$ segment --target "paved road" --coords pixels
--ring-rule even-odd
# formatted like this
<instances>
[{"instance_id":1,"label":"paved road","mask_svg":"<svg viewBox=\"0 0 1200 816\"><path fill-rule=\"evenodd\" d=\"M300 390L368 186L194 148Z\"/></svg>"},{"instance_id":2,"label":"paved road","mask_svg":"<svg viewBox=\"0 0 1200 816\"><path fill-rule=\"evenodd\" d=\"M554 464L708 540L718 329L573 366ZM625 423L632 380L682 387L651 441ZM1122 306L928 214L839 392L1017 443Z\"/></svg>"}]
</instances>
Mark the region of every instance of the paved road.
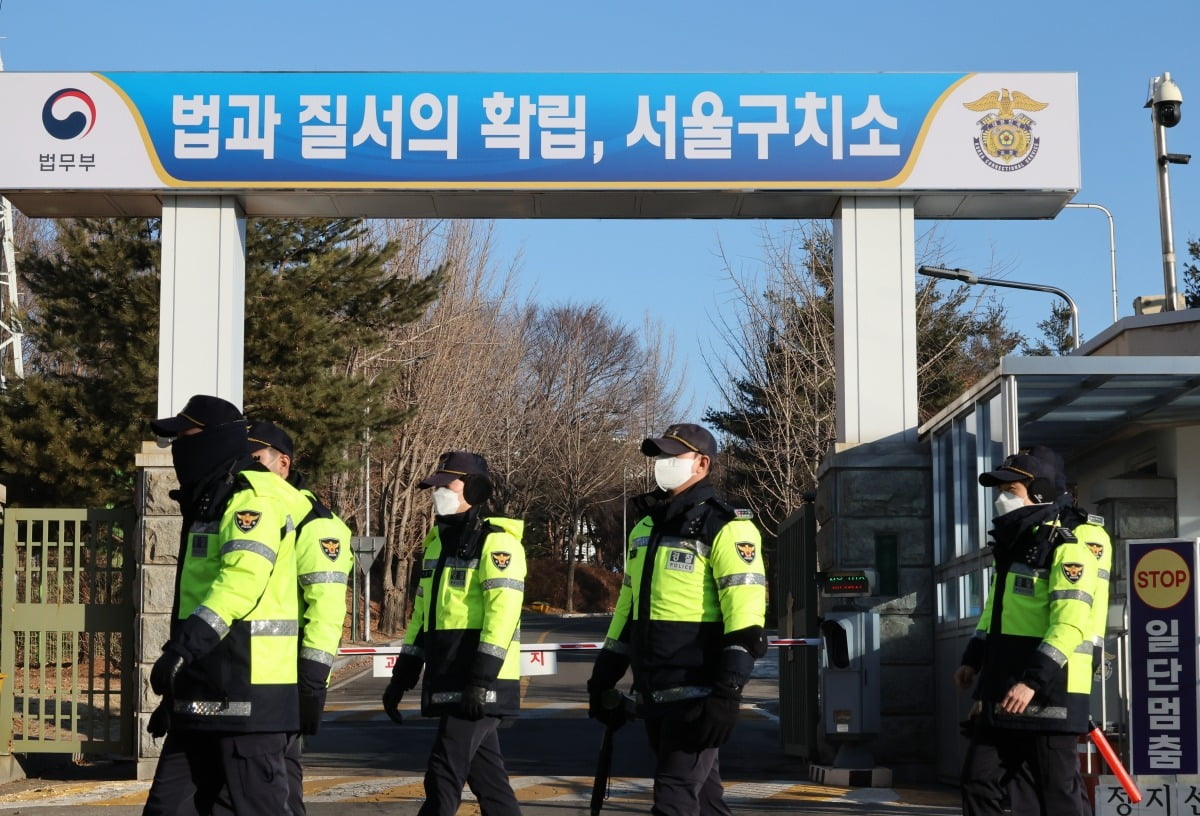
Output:
<instances>
[{"instance_id":1,"label":"paved road","mask_svg":"<svg viewBox=\"0 0 1200 816\"><path fill-rule=\"evenodd\" d=\"M311 816L362 816L385 813L400 816L415 814L423 797L421 779L437 721L419 717L417 694L400 705L407 718L403 726L394 725L381 711L379 701L386 680L363 672L332 687L323 728L306 746L306 798ZM948 789L846 789L808 783L801 761L782 755L775 714L778 695L773 655L763 661L746 693L740 724L731 743L722 750L722 770L731 807L738 814L797 812L817 814L958 814L956 793ZM602 734L599 725L587 719L585 683L595 653L558 652L558 674L524 679L523 715L500 732L507 765L526 816L562 816L587 813L596 756ZM112 763L83 768L48 769L40 777L0 786L0 813L25 813L40 816L136 816L149 783L133 780L130 764ZM649 812L652 761L642 729L635 723L618 732L612 772L614 779L604 813ZM523 642L578 642L600 640L608 619L531 616L523 623ZM460 814L478 814L478 808L468 793Z\"/></svg>"}]
</instances>

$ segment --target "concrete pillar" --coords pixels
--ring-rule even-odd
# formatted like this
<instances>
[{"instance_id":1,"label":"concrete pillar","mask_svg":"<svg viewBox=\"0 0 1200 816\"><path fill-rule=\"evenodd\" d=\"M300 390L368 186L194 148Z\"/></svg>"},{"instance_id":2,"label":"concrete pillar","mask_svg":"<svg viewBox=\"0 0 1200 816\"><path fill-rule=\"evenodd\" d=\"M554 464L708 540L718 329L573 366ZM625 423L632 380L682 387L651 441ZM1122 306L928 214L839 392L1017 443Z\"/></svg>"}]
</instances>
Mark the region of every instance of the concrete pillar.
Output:
<instances>
[{"instance_id":1,"label":"concrete pillar","mask_svg":"<svg viewBox=\"0 0 1200 816\"><path fill-rule=\"evenodd\" d=\"M916 441L918 419L916 366L915 259L913 200L905 197L850 197L841 199L834 220L835 264L834 296L836 331L837 397L837 442L861 443L879 440Z\"/></svg>"},{"instance_id":2,"label":"concrete pillar","mask_svg":"<svg viewBox=\"0 0 1200 816\"><path fill-rule=\"evenodd\" d=\"M152 777L163 740L154 740L146 731L147 720L161 698L150 689L149 679L150 671L170 633L170 619L173 605L175 577L182 523L177 504L167 495L177 484L169 448L159 448L154 442L145 442L134 460L139 472L135 499L138 512L136 610L137 619L135 632L139 685L137 696L136 770L138 780Z\"/></svg>"},{"instance_id":3,"label":"concrete pillar","mask_svg":"<svg viewBox=\"0 0 1200 816\"><path fill-rule=\"evenodd\" d=\"M878 549L885 548L898 566L898 584L891 594L853 599L855 608L880 614L881 734L866 746L876 762L891 769L898 781L932 779L935 757L933 658L933 613L930 446L917 443L918 410L915 290L915 236L912 200L901 196L843 197L835 215L834 297L836 329L837 403L836 445L820 466L817 505L819 570L876 570ZM822 614L830 600L822 599Z\"/></svg>"},{"instance_id":4,"label":"concrete pillar","mask_svg":"<svg viewBox=\"0 0 1200 816\"><path fill-rule=\"evenodd\" d=\"M245 219L236 198L229 196L168 196L163 197L159 367L157 416L175 415L194 393L217 395L239 406L243 404L245 284ZM148 718L161 699L149 688L149 672L169 637L182 520L176 503L167 495L177 484L169 449L148 441L136 456L138 525L136 639L139 686L137 698L137 778L151 778L162 745L145 732Z\"/></svg>"},{"instance_id":5,"label":"concrete pillar","mask_svg":"<svg viewBox=\"0 0 1200 816\"><path fill-rule=\"evenodd\" d=\"M221 397L241 407L243 401L244 319L245 307L245 219L236 197L211 196L163 196L158 403L157 417L175 414L193 394L202 393Z\"/></svg>"}]
</instances>

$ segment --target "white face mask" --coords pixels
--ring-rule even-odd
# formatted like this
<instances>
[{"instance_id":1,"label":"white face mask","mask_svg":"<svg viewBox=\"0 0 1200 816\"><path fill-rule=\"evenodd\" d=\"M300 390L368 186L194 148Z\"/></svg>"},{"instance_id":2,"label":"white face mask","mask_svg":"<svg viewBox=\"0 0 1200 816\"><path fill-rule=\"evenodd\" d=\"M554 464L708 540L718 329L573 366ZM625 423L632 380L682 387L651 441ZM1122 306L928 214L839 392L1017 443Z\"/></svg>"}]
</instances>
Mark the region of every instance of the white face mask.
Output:
<instances>
[{"instance_id":1,"label":"white face mask","mask_svg":"<svg viewBox=\"0 0 1200 816\"><path fill-rule=\"evenodd\" d=\"M1025 505L1024 499L1014 493L1006 491L1002 491L997 497L994 502L995 513L998 516L1006 514Z\"/></svg>"},{"instance_id":2,"label":"white face mask","mask_svg":"<svg viewBox=\"0 0 1200 816\"><path fill-rule=\"evenodd\" d=\"M457 493L450 489L445 487L438 487L433 490L432 495L435 513L440 516L452 515L459 512L459 508L462 500L461 496Z\"/></svg>"},{"instance_id":3,"label":"white face mask","mask_svg":"<svg viewBox=\"0 0 1200 816\"><path fill-rule=\"evenodd\" d=\"M657 485L664 491L672 491L687 482L692 476L696 458L665 457L656 459L654 466L654 474Z\"/></svg>"}]
</instances>

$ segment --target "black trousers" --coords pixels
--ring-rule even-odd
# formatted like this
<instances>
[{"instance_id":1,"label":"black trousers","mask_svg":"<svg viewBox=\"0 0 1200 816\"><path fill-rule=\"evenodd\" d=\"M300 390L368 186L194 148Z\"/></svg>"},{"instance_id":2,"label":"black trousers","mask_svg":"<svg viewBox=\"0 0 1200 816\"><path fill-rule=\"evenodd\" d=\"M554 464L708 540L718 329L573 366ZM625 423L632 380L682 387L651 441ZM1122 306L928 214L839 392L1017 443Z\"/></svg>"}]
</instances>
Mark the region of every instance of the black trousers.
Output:
<instances>
[{"instance_id":1,"label":"black trousers","mask_svg":"<svg viewBox=\"0 0 1200 816\"><path fill-rule=\"evenodd\" d=\"M1078 737L1073 735L1045 734L1008 729L974 728L962 770L961 786L964 816L1001 816L1010 812L1003 804L1007 797L1013 816L1091 816L1092 812L1081 776L1077 751Z\"/></svg>"},{"instance_id":2,"label":"black trousers","mask_svg":"<svg viewBox=\"0 0 1200 816\"><path fill-rule=\"evenodd\" d=\"M521 811L510 784L501 753L497 731L500 721L498 717L486 716L476 722L444 714L440 719L437 737L429 758L424 784L426 799L418 812L418 816L455 816L461 802L463 787L467 785L478 800L482 816L520 816Z\"/></svg>"},{"instance_id":3,"label":"black trousers","mask_svg":"<svg viewBox=\"0 0 1200 816\"><path fill-rule=\"evenodd\" d=\"M170 731L166 737L142 815L147 816L249 816L261 813L275 813L303 816L301 750L298 735L276 734L217 734Z\"/></svg>"},{"instance_id":4,"label":"black trousers","mask_svg":"<svg viewBox=\"0 0 1200 816\"><path fill-rule=\"evenodd\" d=\"M645 720L648 737L656 756L651 815L656 816L733 816L723 797L724 790L719 767L719 748L696 749L689 747L688 726L678 717L652 717Z\"/></svg>"}]
</instances>

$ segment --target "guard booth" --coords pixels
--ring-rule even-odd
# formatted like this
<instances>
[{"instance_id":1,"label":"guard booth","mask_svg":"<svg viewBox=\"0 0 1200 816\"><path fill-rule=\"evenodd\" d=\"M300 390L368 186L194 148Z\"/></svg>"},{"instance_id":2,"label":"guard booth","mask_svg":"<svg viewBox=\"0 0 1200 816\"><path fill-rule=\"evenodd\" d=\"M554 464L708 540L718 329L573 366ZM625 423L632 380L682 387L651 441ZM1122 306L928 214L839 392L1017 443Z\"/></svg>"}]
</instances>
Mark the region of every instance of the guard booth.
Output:
<instances>
[{"instance_id":1,"label":"guard booth","mask_svg":"<svg viewBox=\"0 0 1200 816\"><path fill-rule=\"evenodd\" d=\"M992 572L987 533L993 515L991 490L978 485L978 475L999 465L1007 454L1035 445L1047 445L1063 456L1069 485L1081 506L1102 517L1114 547L1105 664L1094 689L1091 714L1118 746L1126 743L1130 682L1144 666L1130 665L1126 610L1130 596L1126 562L1128 541L1139 539L1193 539L1200 534L1200 355L1200 315L1194 310L1124 317L1068 357L1005 358L997 369L919 430L931 451L934 549L933 590L936 604L934 681L937 695L938 776L948 782L958 780L964 743L957 723L966 716L971 701L953 687L952 675L981 614Z\"/></svg>"}]
</instances>

